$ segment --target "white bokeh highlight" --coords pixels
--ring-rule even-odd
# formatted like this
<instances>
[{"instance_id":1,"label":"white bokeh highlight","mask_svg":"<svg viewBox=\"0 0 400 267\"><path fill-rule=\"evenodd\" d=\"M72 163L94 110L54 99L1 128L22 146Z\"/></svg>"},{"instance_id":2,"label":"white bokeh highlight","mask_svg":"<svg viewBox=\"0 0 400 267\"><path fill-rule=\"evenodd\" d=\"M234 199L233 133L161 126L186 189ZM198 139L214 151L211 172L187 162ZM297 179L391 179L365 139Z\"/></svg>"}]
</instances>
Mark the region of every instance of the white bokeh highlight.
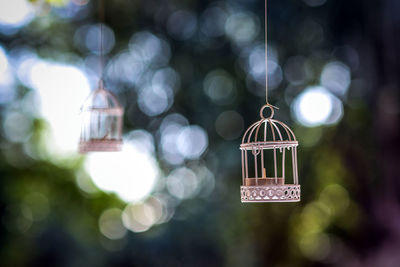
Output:
<instances>
[{"instance_id":1,"label":"white bokeh highlight","mask_svg":"<svg viewBox=\"0 0 400 267\"><path fill-rule=\"evenodd\" d=\"M208 138L207 134L204 129L196 125L189 126L183 127L178 136L177 142L177 146L178 150L181 154L183 156L188 159L196 159L200 157L208 147Z\"/></svg>"},{"instance_id":2,"label":"white bokeh highlight","mask_svg":"<svg viewBox=\"0 0 400 267\"><path fill-rule=\"evenodd\" d=\"M328 125L337 123L341 119L343 115L343 106L340 100L333 95L326 88L319 86L315 87L311 87L307 89L298 96L294 101L292 105L292 110L294 114L297 121L301 124L308 127L314 127L322 125Z\"/></svg>"},{"instance_id":3,"label":"white bokeh highlight","mask_svg":"<svg viewBox=\"0 0 400 267\"><path fill-rule=\"evenodd\" d=\"M123 148L121 152L103 153L101 152L89 154L85 165L86 169L92 178L94 183L103 191L115 193L121 200L128 202L137 202L147 197L152 191L159 175L159 168L153 155L146 149L130 141L124 143Z\"/></svg>"},{"instance_id":4,"label":"white bokeh highlight","mask_svg":"<svg viewBox=\"0 0 400 267\"><path fill-rule=\"evenodd\" d=\"M79 111L82 104L90 92L90 87L89 82L83 71L74 66L70 65L55 63L41 60L37 60L30 69L29 79L33 88L37 90L40 100L40 110L42 117L48 121L51 132L51 138L45 141L48 145L47 149L51 152L58 154L72 153L76 151L79 139L81 123L79 115Z\"/></svg>"},{"instance_id":5,"label":"white bokeh highlight","mask_svg":"<svg viewBox=\"0 0 400 267\"><path fill-rule=\"evenodd\" d=\"M351 83L351 73L350 68L346 65L340 62L331 62L324 66L321 76L321 85L328 89L332 92L337 95L341 96L345 96Z\"/></svg>"},{"instance_id":6,"label":"white bokeh highlight","mask_svg":"<svg viewBox=\"0 0 400 267\"><path fill-rule=\"evenodd\" d=\"M8 34L7 28L18 28L23 26L29 23L34 17L34 10L32 5L26 0L0 0L0 30Z\"/></svg>"}]
</instances>

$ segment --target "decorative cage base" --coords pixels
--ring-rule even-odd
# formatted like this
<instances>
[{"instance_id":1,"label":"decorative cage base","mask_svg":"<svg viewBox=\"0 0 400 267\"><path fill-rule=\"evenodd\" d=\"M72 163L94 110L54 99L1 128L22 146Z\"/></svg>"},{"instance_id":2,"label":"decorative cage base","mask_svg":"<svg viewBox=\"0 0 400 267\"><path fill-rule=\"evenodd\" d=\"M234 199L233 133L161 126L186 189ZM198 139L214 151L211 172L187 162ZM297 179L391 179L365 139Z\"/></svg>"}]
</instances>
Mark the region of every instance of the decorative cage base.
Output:
<instances>
[{"instance_id":1,"label":"decorative cage base","mask_svg":"<svg viewBox=\"0 0 400 267\"><path fill-rule=\"evenodd\" d=\"M81 141L79 144L79 152L81 153L94 152L116 152L121 151L122 147L122 140L116 140L118 139L110 140L101 140L91 139L93 140L85 141Z\"/></svg>"},{"instance_id":2,"label":"decorative cage base","mask_svg":"<svg viewBox=\"0 0 400 267\"><path fill-rule=\"evenodd\" d=\"M241 186L241 203L254 202L299 202L301 194L300 185L287 184L283 185L247 186Z\"/></svg>"}]
</instances>

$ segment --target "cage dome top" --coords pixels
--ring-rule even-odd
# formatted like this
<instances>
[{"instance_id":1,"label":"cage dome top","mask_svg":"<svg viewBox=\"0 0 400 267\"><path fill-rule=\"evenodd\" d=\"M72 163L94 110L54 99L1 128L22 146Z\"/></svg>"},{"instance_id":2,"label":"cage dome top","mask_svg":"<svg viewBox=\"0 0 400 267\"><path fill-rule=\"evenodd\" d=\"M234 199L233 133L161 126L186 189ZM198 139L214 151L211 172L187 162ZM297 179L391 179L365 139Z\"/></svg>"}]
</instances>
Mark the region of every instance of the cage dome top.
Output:
<instances>
[{"instance_id":1,"label":"cage dome top","mask_svg":"<svg viewBox=\"0 0 400 267\"><path fill-rule=\"evenodd\" d=\"M273 119L274 111L274 106L267 104L262 107L260 111L260 115L261 119L250 126L247 130L243 136L241 145L239 149L246 150L251 150L264 148L265 149L282 148L286 148L298 146L298 142L292 130L284 123L278 120ZM263 112L267 107L271 109L271 113L269 117L265 118Z\"/></svg>"},{"instance_id":2,"label":"cage dome top","mask_svg":"<svg viewBox=\"0 0 400 267\"><path fill-rule=\"evenodd\" d=\"M99 81L99 86L96 90L92 92L81 108L81 112L89 111L93 111L112 114L115 115L122 115L124 112L115 95L104 88L103 81Z\"/></svg>"}]
</instances>

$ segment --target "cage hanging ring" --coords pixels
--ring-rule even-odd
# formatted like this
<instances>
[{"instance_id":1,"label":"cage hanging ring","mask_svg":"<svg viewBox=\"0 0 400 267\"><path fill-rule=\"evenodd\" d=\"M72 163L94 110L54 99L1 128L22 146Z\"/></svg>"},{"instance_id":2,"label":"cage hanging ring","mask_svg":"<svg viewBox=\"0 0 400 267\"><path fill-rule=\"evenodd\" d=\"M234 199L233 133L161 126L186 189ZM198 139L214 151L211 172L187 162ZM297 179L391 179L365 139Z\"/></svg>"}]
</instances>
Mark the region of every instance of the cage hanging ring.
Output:
<instances>
[{"instance_id":1,"label":"cage hanging ring","mask_svg":"<svg viewBox=\"0 0 400 267\"><path fill-rule=\"evenodd\" d=\"M263 120L266 119L272 119L274 115L274 106L273 106L270 104L266 104L261 108L260 112L260 116ZM270 108L271 112L270 116L267 118L264 117L263 113L265 108L268 108L266 107Z\"/></svg>"}]
</instances>

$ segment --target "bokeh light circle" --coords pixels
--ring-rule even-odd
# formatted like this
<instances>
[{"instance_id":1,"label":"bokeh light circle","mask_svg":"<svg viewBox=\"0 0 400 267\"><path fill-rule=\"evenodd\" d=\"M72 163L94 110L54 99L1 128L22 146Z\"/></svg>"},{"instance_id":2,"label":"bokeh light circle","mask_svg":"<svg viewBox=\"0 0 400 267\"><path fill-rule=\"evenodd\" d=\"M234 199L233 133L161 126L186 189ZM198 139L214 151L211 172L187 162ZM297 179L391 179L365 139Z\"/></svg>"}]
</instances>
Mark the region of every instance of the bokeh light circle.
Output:
<instances>
[{"instance_id":1,"label":"bokeh light circle","mask_svg":"<svg viewBox=\"0 0 400 267\"><path fill-rule=\"evenodd\" d=\"M103 191L116 193L120 199L129 202L140 201L149 195L155 186L159 173L158 166L152 154L142 147L138 146L133 142L124 142L123 151L112 153L92 153L87 157L86 168L92 178L94 183Z\"/></svg>"},{"instance_id":2,"label":"bokeh light circle","mask_svg":"<svg viewBox=\"0 0 400 267\"><path fill-rule=\"evenodd\" d=\"M292 105L292 110L298 122L305 126L309 127L313 127L325 124L333 124L340 120L341 116L342 118L343 109L341 101L333 95L325 88L320 86L318 87L312 87L307 89L298 96L294 101Z\"/></svg>"},{"instance_id":3,"label":"bokeh light circle","mask_svg":"<svg viewBox=\"0 0 400 267\"><path fill-rule=\"evenodd\" d=\"M207 134L204 129L199 126L194 125L190 126L187 126L182 129L179 134L176 143L178 150L181 154L183 156L188 159L196 159L200 157L208 147L208 138Z\"/></svg>"}]
</instances>

